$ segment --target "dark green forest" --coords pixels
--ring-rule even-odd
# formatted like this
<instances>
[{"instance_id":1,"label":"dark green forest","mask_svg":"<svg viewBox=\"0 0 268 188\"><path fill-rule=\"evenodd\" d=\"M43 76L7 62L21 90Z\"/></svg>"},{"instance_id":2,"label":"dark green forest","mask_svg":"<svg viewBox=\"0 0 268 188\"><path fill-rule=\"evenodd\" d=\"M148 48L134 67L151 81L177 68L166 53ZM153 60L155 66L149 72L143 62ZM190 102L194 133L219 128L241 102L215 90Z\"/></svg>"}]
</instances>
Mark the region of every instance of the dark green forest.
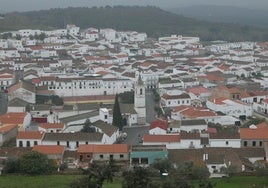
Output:
<instances>
[{"instance_id":1,"label":"dark green forest","mask_svg":"<svg viewBox=\"0 0 268 188\"><path fill-rule=\"evenodd\" d=\"M204 21L198 21L194 19L185 17L168 12L156 7L148 6L144 7L136 6L115 6L113 7L107 6L105 7L99 7L85 8L87 7L76 8L54 9L37 11L8 13L4 15L3 19L0 19L0 32L9 31L27 28L49 30L59 28L64 28L68 24L74 24L84 29L89 27L104 28L113 28L117 30L134 30L140 32L146 32L151 37L167 36L173 34L178 34L186 36L199 36L204 41L217 40L240 41L264 41L268 40L268 29L262 28L256 28L244 25L217 23L212 23Z\"/></svg>"}]
</instances>

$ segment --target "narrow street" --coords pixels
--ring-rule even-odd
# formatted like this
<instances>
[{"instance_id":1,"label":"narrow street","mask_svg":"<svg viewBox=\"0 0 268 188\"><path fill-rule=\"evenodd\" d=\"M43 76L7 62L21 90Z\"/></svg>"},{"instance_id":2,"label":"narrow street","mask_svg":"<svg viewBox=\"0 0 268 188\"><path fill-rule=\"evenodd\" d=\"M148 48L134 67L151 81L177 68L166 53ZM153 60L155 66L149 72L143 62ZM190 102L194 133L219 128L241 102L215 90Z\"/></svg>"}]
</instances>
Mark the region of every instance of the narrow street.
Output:
<instances>
[{"instance_id":1,"label":"narrow street","mask_svg":"<svg viewBox=\"0 0 268 188\"><path fill-rule=\"evenodd\" d=\"M8 96L7 93L0 93L0 115L5 114L7 111L8 100Z\"/></svg>"},{"instance_id":2,"label":"narrow street","mask_svg":"<svg viewBox=\"0 0 268 188\"><path fill-rule=\"evenodd\" d=\"M146 91L146 121L149 125L152 121L154 121L156 117L155 109L154 111L155 103L155 102L153 98L153 92L151 91Z\"/></svg>"}]
</instances>

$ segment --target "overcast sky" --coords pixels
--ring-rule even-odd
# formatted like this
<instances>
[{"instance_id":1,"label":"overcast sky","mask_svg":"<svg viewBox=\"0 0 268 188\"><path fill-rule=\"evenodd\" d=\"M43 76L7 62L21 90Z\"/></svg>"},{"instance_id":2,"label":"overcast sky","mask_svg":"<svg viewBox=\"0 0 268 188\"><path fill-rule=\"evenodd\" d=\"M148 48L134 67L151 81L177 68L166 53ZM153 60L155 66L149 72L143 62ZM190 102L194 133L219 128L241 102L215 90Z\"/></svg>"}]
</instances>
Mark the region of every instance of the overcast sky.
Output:
<instances>
[{"instance_id":1,"label":"overcast sky","mask_svg":"<svg viewBox=\"0 0 268 188\"><path fill-rule=\"evenodd\" d=\"M53 8L77 7L82 7L80 6L86 7L99 6L112 5L110 6L117 5L152 5L164 8L169 8L173 7L173 8L186 6L197 5L203 5L207 4L212 5L229 5L239 7L243 7L256 9L268 9L268 0L0 0L0 12L3 13L15 11L22 11L37 10Z\"/></svg>"}]
</instances>

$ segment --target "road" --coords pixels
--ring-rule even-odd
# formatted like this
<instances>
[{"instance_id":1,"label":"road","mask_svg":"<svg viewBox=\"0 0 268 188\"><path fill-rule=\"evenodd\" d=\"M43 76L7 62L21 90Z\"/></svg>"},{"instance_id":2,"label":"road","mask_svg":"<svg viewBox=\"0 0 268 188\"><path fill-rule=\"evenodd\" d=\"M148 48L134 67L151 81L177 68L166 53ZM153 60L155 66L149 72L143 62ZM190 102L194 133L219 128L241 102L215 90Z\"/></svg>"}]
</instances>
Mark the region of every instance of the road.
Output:
<instances>
[{"instance_id":1,"label":"road","mask_svg":"<svg viewBox=\"0 0 268 188\"><path fill-rule=\"evenodd\" d=\"M146 126L137 126L127 127L123 127L122 132L126 132L127 133L127 137L124 141L124 143L131 145L137 145L141 144L142 138L144 134L148 133L149 130L149 126L148 125Z\"/></svg>"},{"instance_id":2,"label":"road","mask_svg":"<svg viewBox=\"0 0 268 188\"><path fill-rule=\"evenodd\" d=\"M154 109L155 105L155 102L153 98L153 94L152 91L146 91L146 122L150 124L150 123L156 119L155 116L156 118L156 114Z\"/></svg>"},{"instance_id":3,"label":"road","mask_svg":"<svg viewBox=\"0 0 268 188\"><path fill-rule=\"evenodd\" d=\"M0 93L0 115L5 114L7 111L8 100L8 96L7 93Z\"/></svg>"}]
</instances>

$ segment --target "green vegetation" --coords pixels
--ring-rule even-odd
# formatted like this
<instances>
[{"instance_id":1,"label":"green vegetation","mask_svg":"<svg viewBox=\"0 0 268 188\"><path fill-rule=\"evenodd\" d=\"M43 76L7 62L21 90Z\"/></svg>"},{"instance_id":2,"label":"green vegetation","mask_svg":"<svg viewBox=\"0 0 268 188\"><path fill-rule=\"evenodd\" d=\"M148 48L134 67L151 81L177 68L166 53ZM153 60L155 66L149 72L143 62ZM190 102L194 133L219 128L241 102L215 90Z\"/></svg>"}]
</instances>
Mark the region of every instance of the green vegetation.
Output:
<instances>
[{"instance_id":1,"label":"green vegetation","mask_svg":"<svg viewBox=\"0 0 268 188\"><path fill-rule=\"evenodd\" d=\"M115 96L115 101L113 109L113 120L112 125L113 125L119 128L119 130L122 130L123 125L123 121L121 112L118 99L118 95Z\"/></svg>"},{"instance_id":2,"label":"green vegetation","mask_svg":"<svg viewBox=\"0 0 268 188\"><path fill-rule=\"evenodd\" d=\"M46 96L42 95L36 95L36 104L50 104L58 106L60 106L64 104L63 99L57 95Z\"/></svg>"},{"instance_id":3,"label":"green vegetation","mask_svg":"<svg viewBox=\"0 0 268 188\"><path fill-rule=\"evenodd\" d=\"M118 172L119 168L115 163L115 161L111 159L108 163L104 163L100 164L95 162L89 164L89 168L86 170L84 170L84 173L88 176L72 181L70 185L70 188L102 188L105 181L110 183L112 182L116 172Z\"/></svg>"},{"instance_id":4,"label":"green vegetation","mask_svg":"<svg viewBox=\"0 0 268 188\"><path fill-rule=\"evenodd\" d=\"M93 133L97 131L96 130L94 126L92 126L92 122L91 124L90 119L86 119L86 120L82 129L81 128L81 132L89 133Z\"/></svg>"},{"instance_id":5,"label":"green vegetation","mask_svg":"<svg viewBox=\"0 0 268 188\"><path fill-rule=\"evenodd\" d=\"M5 165L4 172L7 173L20 173L26 175L36 175L49 174L55 171L56 171L57 167L55 162L51 159L48 159L46 155L33 151L26 153L23 155L18 159L8 159Z\"/></svg>"},{"instance_id":6,"label":"green vegetation","mask_svg":"<svg viewBox=\"0 0 268 188\"><path fill-rule=\"evenodd\" d=\"M253 118L251 119L244 124L243 127L248 127L253 124L255 125L259 124L263 122L265 122L265 118Z\"/></svg>"},{"instance_id":7,"label":"green vegetation","mask_svg":"<svg viewBox=\"0 0 268 188\"><path fill-rule=\"evenodd\" d=\"M267 29L263 28L255 28L247 26L243 26L236 24L230 24L214 23L202 21L198 21L194 19L188 18L165 11L158 8L149 6L145 7L135 6L113 6L115 7L105 6L107 7L78 8L54 9L19 13L17 12L5 14L5 19L0 19L0 32L31 28L34 29L44 29L46 30L60 28L64 28L66 23L70 23L75 24L83 29L90 27L103 28L112 28L118 30L135 30L139 32L146 32L151 37L167 36L173 34L177 34L189 36L198 36L203 40L207 41L212 40L243 41L266 41L268 38Z\"/></svg>"},{"instance_id":8,"label":"green vegetation","mask_svg":"<svg viewBox=\"0 0 268 188\"><path fill-rule=\"evenodd\" d=\"M118 94L118 95L120 99L120 101L121 103L132 104L134 103L134 91L130 91L126 92Z\"/></svg>"},{"instance_id":9,"label":"green vegetation","mask_svg":"<svg viewBox=\"0 0 268 188\"><path fill-rule=\"evenodd\" d=\"M16 188L21 187L34 188L38 187L39 188L65 188L69 187L70 183L75 180L82 178L85 175L54 175L32 176L24 176L14 175L10 176L2 175L0 179L0 188ZM210 179L211 182L216 184L213 188L251 188L255 186L256 188L260 188L267 184L267 177L245 176L235 176L228 180L224 178ZM114 182L104 182L103 188L122 188L122 179L114 179ZM198 188L199 181L192 182L195 186L195 188ZM160 179L158 181L164 181L166 180Z\"/></svg>"},{"instance_id":10,"label":"green vegetation","mask_svg":"<svg viewBox=\"0 0 268 188\"><path fill-rule=\"evenodd\" d=\"M22 187L33 188L39 187L37 188L67 188L72 181L80 178L84 176L80 175L53 175L33 176L27 176L13 175L9 176L3 175L0 179L0 187L3 188L18 188Z\"/></svg>"}]
</instances>

